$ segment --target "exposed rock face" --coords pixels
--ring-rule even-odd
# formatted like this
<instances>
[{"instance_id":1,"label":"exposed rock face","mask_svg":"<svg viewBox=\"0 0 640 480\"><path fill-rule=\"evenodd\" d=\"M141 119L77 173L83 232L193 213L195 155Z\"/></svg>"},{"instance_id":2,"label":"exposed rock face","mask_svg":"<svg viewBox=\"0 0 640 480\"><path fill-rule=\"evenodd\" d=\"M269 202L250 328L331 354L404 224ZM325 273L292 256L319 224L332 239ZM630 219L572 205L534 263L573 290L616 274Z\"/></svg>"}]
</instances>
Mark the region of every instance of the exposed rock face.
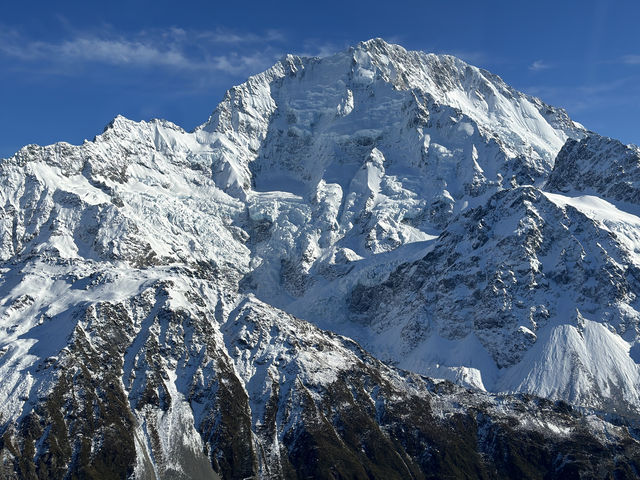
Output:
<instances>
[{"instance_id":1,"label":"exposed rock face","mask_svg":"<svg viewBox=\"0 0 640 480\"><path fill-rule=\"evenodd\" d=\"M495 391L523 390L584 405L637 414L639 376L636 362L628 354L628 344L620 342L620 338L635 339L638 331L638 313L635 309L640 277L635 253L628 250L616 234L560 196L541 192L533 187L521 187L496 193L485 205L470 210L451 222L422 259L399 266L381 285L354 287L348 305L355 316L385 339L394 338L393 347L386 348L391 358L403 359L401 365L406 368L421 369L450 367L450 378L469 383ZM454 367L456 362L472 371ZM480 356L484 350L491 359ZM375 347L385 348L380 340Z\"/></svg>"},{"instance_id":2,"label":"exposed rock face","mask_svg":"<svg viewBox=\"0 0 640 480\"><path fill-rule=\"evenodd\" d=\"M547 190L561 192L578 192L591 193L608 199L636 204L640 203L640 149L636 146L623 144L617 140L600 136L596 134L592 134L579 141L569 140L560 151L556 160L555 168L546 185Z\"/></svg>"},{"instance_id":3,"label":"exposed rock face","mask_svg":"<svg viewBox=\"0 0 640 480\"><path fill-rule=\"evenodd\" d=\"M373 40L322 60L287 56L269 70L230 90L208 121L190 134L167 121L133 122L118 116L91 143L24 147L0 167L0 478L539 478L635 478L640 468L638 433L638 264L640 219L599 198L568 195L570 189L633 203L596 182L579 184L575 173L597 164L619 184L618 163L630 172L634 149L613 144L605 167L575 146L594 142L566 113L513 90L499 78L448 56L429 55Z\"/></svg>"},{"instance_id":4,"label":"exposed rock face","mask_svg":"<svg viewBox=\"0 0 640 480\"><path fill-rule=\"evenodd\" d=\"M235 298L213 288L214 281L182 272L180 277L147 286L140 294L118 302L102 302L76 309L76 321L64 351L33 368L41 382L21 419L5 430L2 442L3 465L7 475L28 478L62 478L69 474L89 478L217 478L277 477L438 478L448 475L487 478L566 478L577 473L597 477L617 469L621 478L633 478L640 447L627 428L573 410L569 405L528 396L496 397L389 368L369 355L351 340L320 330L256 300Z\"/></svg>"}]
</instances>

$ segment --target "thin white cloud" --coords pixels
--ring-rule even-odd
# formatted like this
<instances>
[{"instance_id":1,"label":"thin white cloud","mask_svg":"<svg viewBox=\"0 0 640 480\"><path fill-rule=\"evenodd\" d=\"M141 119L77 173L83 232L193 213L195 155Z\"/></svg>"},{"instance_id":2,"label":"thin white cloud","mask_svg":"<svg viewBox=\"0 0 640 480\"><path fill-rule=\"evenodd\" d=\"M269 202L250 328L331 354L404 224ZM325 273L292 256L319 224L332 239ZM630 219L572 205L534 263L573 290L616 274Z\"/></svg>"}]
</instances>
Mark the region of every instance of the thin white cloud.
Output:
<instances>
[{"instance_id":1,"label":"thin white cloud","mask_svg":"<svg viewBox=\"0 0 640 480\"><path fill-rule=\"evenodd\" d=\"M232 75L247 75L269 66L277 57L275 45L284 37L273 29L261 35L254 33L243 34L217 30L210 32L189 32L179 28L173 28L163 31L144 31L130 36L116 35L110 32L103 32L99 34L78 34L69 39L57 42L30 41L15 31L4 30L0 35L0 55L21 62L38 62L42 64L80 67L84 64L93 63L132 68L168 68L183 71L217 72Z\"/></svg>"},{"instance_id":2,"label":"thin white cloud","mask_svg":"<svg viewBox=\"0 0 640 480\"><path fill-rule=\"evenodd\" d=\"M531 95L541 98L545 101L555 105L561 106L573 114L595 110L604 105L609 107L629 104L631 102L637 102L640 97L640 91L637 87L637 83L633 77L624 77L612 81L578 85L550 86L552 85L526 87L522 90ZM621 91L626 93L620 96Z\"/></svg>"},{"instance_id":3,"label":"thin white cloud","mask_svg":"<svg viewBox=\"0 0 640 480\"><path fill-rule=\"evenodd\" d=\"M253 44L279 42L283 41L285 38L283 34L279 31L274 29L268 30L263 34L259 34L251 32L238 33L219 28L213 31L203 32L198 33L198 37L215 43L232 45Z\"/></svg>"},{"instance_id":4,"label":"thin white cloud","mask_svg":"<svg viewBox=\"0 0 640 480\"><path fill-rule=\"evenodd\" d=\"M640 55L627 55L622 58L623 63L627 64L628 65L640 65Z\"/></svg>"},{"instance_id":5,"label":"thin white cloud","mask_svg":"<svg viewBox=\"0 0 640 480\"><path fill-rule=\"evenodd\" d=\"M107 40L96 38L77 38L58 45L46 45L41 49L41 53L50 53L58 56L65 60L98 62L116 65L161 66L172 66L184 68L191 68L198 65L185 57L183 53L173 46L162 48L136 41L116 40Z\"/></svg>"},{"instance_id":6,"label":"thin white cloud","mask_svg":"<svg viewBox=\"0 0 640 480\"><path fill-rule=\"evenodd\" d=\"M206 62L207 65L212 67L213 69L231 74L240 75L248 71L257 71L267 67L275 61L275 57L266 56L262 53L254 53L256 54L242 55L234 54L228 55L224 55L213 57Z\"/></svg>"},{"instance_id":7,"label":"thin white cloud","mask_svg":"<svg viewBox=\"0 0 640 480\"><path fill-rule=\"evenodd\" d=\"M344 47L338 47L333 44L324 44L319 46L314 56L321 57L327 57L336 54L336 52L344 50Z\"/></svg>"},{"instance_id":8,"label":"thin white cloud","mask_svg":"<svg viewBox=\"0 0 640 480\"><path fill-rule=\"evenodd\" d=\"M330 56L338 52L346 50L349 46L346 42L341 44L328 42L320 39L311 38L306 40L302 46L297 50L288 53L292 53L304 57L325 57Z\"/></svg>"},{"instance_id":9,"label":"thin white cloud","mask_svg":"<svg viewBox=\"0 0 640 480\"><path fill-rule=\"evenodd\" d=\"M545 70L551 68L551 65L550 65L542 60L536 60L529 66L529 70L534 71L540 71Z\"/></svg>"}]
</instances>

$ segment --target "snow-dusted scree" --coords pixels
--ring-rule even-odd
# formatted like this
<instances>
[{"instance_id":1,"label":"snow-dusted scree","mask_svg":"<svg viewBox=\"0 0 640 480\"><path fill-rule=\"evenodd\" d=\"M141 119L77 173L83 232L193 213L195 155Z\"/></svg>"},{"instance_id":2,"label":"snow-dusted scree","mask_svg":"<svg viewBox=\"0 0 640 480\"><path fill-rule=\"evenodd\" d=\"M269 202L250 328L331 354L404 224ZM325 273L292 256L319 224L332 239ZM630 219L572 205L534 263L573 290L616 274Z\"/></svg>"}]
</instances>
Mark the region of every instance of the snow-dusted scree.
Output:
<instances>
[{"instance_id":1,"label":"snow-dusted scree","mask_svg":"<svg viewBox=\"0 0 640 480\"><path fill-rule=\"evenodd\" d=\"M167 121L134 122L118 116L91 143L25 147L0 163L0 474L4 478L578 478L635 478L640 470L637 424L640 407L640 362L638 298L640 284L639 150L586 131L563 111L509 88L499 77L452 57L414 52L373 39L325 59L286 56L272 68L231 89L206 123L190 133Z\"/></svg>"}]
</instances>

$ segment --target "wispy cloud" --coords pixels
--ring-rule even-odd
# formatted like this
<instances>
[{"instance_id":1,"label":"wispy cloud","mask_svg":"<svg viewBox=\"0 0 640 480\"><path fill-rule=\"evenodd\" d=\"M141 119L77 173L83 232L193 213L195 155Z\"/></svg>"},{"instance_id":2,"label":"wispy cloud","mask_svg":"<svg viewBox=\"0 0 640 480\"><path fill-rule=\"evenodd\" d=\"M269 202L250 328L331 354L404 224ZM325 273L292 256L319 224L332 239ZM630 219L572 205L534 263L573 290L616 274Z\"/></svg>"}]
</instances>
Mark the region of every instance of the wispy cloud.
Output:
<instances>
[{"instance_id":1,"label":"wispy cloud","mask_svg":"<svg viewBox=\"0 0 640 480\"><path fill-rule=\"evenodd\" d=\"M626 55L622 58L622 62L628 65L640 65L640 55L635 54L637 55Z\"/></svg>"},{"instance_id":2,"label":"wispy cloud","mask_svg":"<svg viewBox=\"0 0 640 480\"><path fill-rule=\"evenodd\" d=\"M547 63L542 60L536 60L529 66L529 70L536 72L537 71L547 70L547 69L551 68L551 65Z\"/></svg>"},{"instance_id":3,"label":"wispy cloud","mask_svg":"<svg viewBox=\"0 0 640 480\"><path fill-rule=\"evenodd\" d=\"M312 56L322 57L326 57L334 54L339 51L346 49L344 46L337 46L336 44L326 43L318 46L315 50Z\"/></svg>"},{"instance_id":4,"label":"wispy cloud","mask_svg":"<svg viewBox=\"0 0 640 480\"><path fill-rule=\"evenodd\" d=\"M202 39L205 39L216 43L236 45L265 43L280 42L286 39L283 33L274 29L268 30L262 34L258 34L253 32L249 32L239 33L219 28L213 31L199 32L197 36Z\"/></svg>"},{"instance_id":5,"label":"wispy cloud","mask_svg":"<svg viewBox=\"0 0 640 480\"><path fill-rule=\"evenodd\" d=\"M604 105L613 106L627 104L632 101L637 101L640 96L640 91L634 78L630 77L624 77L612 81L577 85L549 86L532 86L522 89L528 94L539 97L548 102L564 107L572 113L577 113L595 110ZM622 96L619 92L625 92Z\"/></svg>"},{"instance_id":6,"label":"wispy cloud","mask_svg":"<svg viewBox=\"0 0 640 480\"><path fill-rule=\"evenodd\" d=\"M219 29L212 31L187 31L177 28L165 30L143 31L129 35L116 34L107 30L92 34L78 33L62 41L50 42L28 39L18 32L4 29L0 35L0 56L20 62L80 68L89 63L132 68L166 68L183 71L217 72L232 75L246 75L267 67L280 55L276 45L285 37L279 32L271 29L263 34L231 32Z\"/></svg>"},{"instance_id":7,"label":"wispy cloud","mask_svg":"<svg viewBox=\"0 0 640 480\"><path fill-rule=\"evenodd\" d=\"M323 39L315 38L309 38L304 41L298 49L287 53L292 53L304 57L326 57L346 49L350 44L346 41L341 43L329 42ZM354 41L351 45L355 45Z\"/></svg>"}]
</instances>

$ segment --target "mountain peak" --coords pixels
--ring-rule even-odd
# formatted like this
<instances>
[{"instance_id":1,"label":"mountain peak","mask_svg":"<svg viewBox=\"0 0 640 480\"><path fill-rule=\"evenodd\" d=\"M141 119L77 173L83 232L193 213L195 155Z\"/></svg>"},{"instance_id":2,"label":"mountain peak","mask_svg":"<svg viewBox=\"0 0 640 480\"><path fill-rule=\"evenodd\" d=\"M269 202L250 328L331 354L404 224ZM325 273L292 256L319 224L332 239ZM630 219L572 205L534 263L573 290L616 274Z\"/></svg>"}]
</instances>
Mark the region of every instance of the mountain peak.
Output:
<instances>
[{"instance_id":1,"label":"mountain peak","mask_svg":"<svg viewBox=\"0 0 640 480\"><path fill-rule=\"evenodd\" d=\"M360 42L356 46L351 48L355 50L361 50L380 53L382 52L386 53L395 52L401 53L405 53L408 51L403 47L396 44L390 43L379 37Z\"/></svg>"},{"instance_id":2,"label":"mountain peak","mask_svg":"<svg viewBox=\"0 0 640 480\"><path fill-rule=\"evenodd\" d=\"M436 148L425 146L409 152L384 144L384 140L400 135L413 137L407 144L416 144L417 138L430 139L450 152L468 149L478 140L486 144L493 142L500 155L513 160L504 175L520 177L519 183L536 183L551 170L554 157L567 138L580 138L583 130L569 119L565 112L510 88L499 78L453 57L413 52L375 37L343 52L326 58L306 59L287 55L270 69L229 90L207 123L195 130L201 142L219 145L221 163L214 170L220 172L220 182L235 195L245 195L249 186L265 175L254 175L260 168L282 171L290 186L294 182L311 187L331 164L347 153L344 145L336 145L351 137L354 144L367 144L368 151L361 153L364 159L376 145L395 163L418 165L424 162L423 158L436 156ZM467 172L482 171L492 176L488 181L499 183L498 168L480 161L477 168L472 165ZM451 130L445 135L462 140L453 132L466 132L466 141L448 145L449 140L435 140L444 130ZM301 143L296 149L288 151L292 138ZM459 180L443 177L443 181L457 184ZM401 131L383 133L392 127Z\"/></svg>"}]
</instances>

